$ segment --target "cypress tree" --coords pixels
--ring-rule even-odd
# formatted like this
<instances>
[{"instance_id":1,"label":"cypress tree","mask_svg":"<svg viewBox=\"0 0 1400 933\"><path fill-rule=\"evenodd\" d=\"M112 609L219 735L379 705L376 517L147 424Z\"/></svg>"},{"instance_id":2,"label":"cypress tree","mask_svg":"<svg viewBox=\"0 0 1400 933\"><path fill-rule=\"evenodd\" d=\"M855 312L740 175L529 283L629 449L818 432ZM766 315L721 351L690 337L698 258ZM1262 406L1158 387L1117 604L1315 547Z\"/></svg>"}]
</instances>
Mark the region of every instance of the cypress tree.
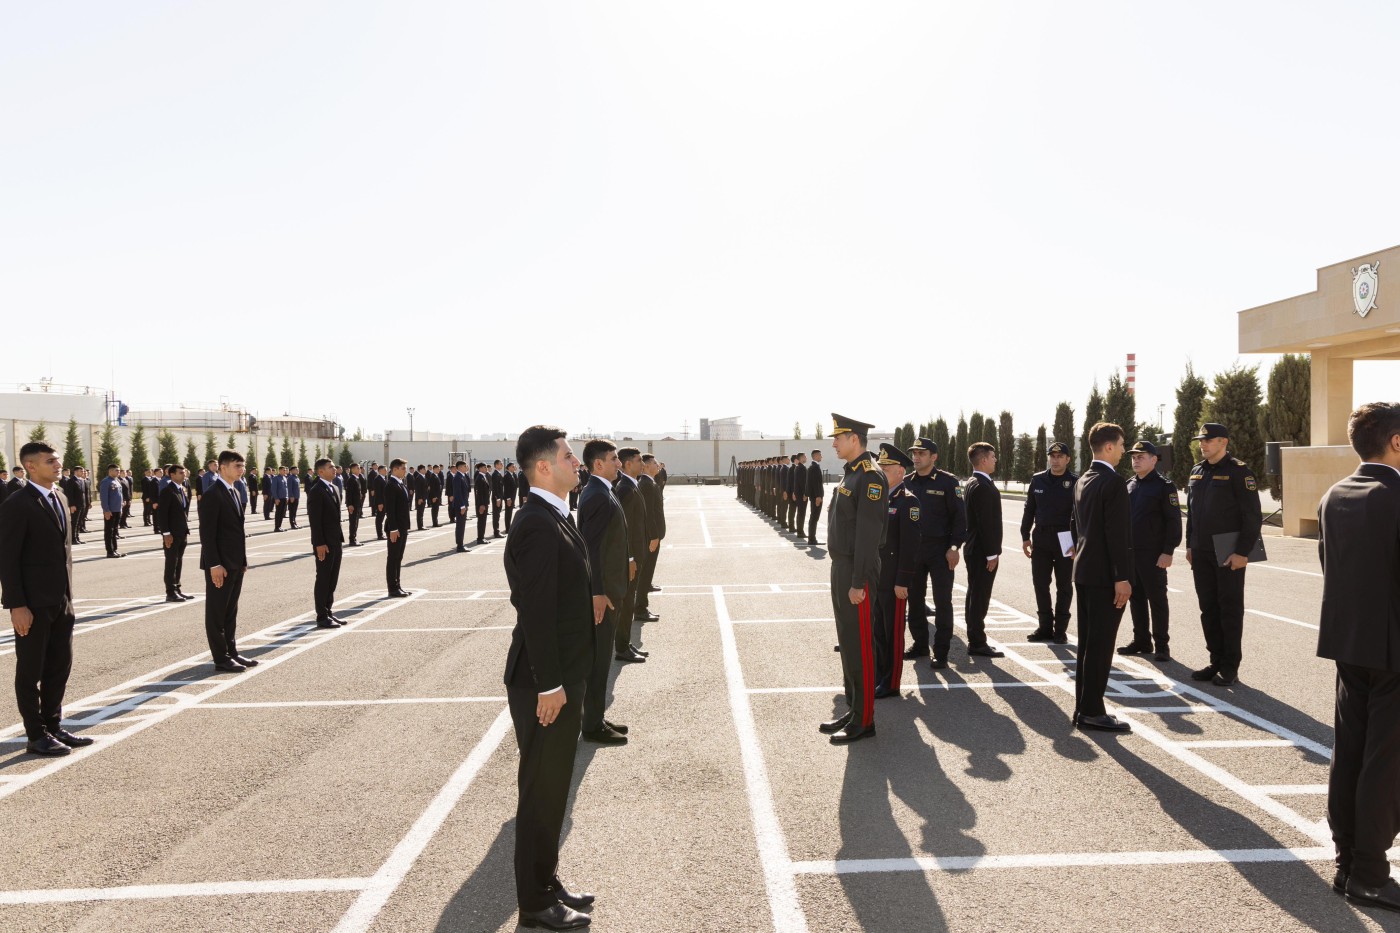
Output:
<instances>
[{"instance_id":1,"label":"cypress tree","mask_svg":"<svg viewBox=\"0 0 1400 933\"><path fill-rule=\"evenodd\" d=\"M1116 369L1109 379L1108 388L1104 404L1104 420L1118 425L1123 429L1125 437L1125 448L1129 448L1137 441L1137 428L1135 398L1128 390L1126 384ZM1132 474L1130 458L1125 456L1120 462L1117 469L1126 478Z\"/></svg>"},{"instance_id":2,"label":"cypress tree","mask_svg":"<svg viewBox=\"0 0 1400 933\"><path fill-rule=\"evenodd\" d=\"M1013 423L1012 414L1008 411L1001 411L999 418L998 436L999 442L999 457L1006 465L1002 473L1003 480L1012 475L1015 466L1017 462L1017 446L1018 440L1013 432Z\"/></svg>"},{"instance_id":3,"label":"cypress tree","mask_svg":"<svg viewBox=\"0 0 1400 933\"><path fill-rule=\"evenodd\" d=\"M1172 442L1174 461L1170 477L1181 490L1186 490L1191 468L1198 458L1199 448L1193 437L1199 432L1208 391L1206 381L1195 374L1193 367L1188 361L1185 373L1176 391L1177 404L1174 412Z\"/></svg>"},{"instance_id":4,"label":"cypress tree","mask_svg":"<svg viewBox=\"0 0 1400 933\"><path fill-rule=\"evenodd\" d=\"M257 473L257 456L255 439L250 435L248 443L248 447L245 456L245 464L248 473Z\"/></svg>"},{"instance_id":5,"label":"cypress tree","mask_svg":"<svg viewBox=\"0 0 1400 933\"><path fill-rule=\"evenodd\" d=\"M175 436L169 429L162 429L158 435L158 458L162 469L181 461Z\"/></svg>"},{"instance_id":6,"label":"cypress tree","mask_svg":"<svg viewBox=\"0 0 1400 933\"><path fill-rule=\"evenodd\" d=\"M1284 354L1273 366L1267 379L1267 401L1262 413L1261 431L1265 441L1291 441L1295 447L1310 445L1311 368L1309 355ZM1282 476L1270 473L1267 478L1271 492L1281 500L1283 493ZM1263 466L1255 466L1255 470L1262 473Z\"/></svg>"},{"instance_id":7,"label":"cypress tree","mask_svg":"<svg viewBox=\"0 0 1400 933\"><path fill-rule=\"evenodd\" d=\"M1068 402L1062 401L1056 407L1052 430L1048 440L1062 442L1070 446L1071 453L1069 469L1075 470L1075 442L1074 409ZM1043 464L1041 469L1046 468Z\"/></svg>"},{"instance_id":8,"label":"cypress tree","mask_svg":"<svg viewBox=\"0 0 1400 933\"><path fill-rule=\"evenodd\" d=\"M1228 454L1242 461L1257 473L1263 473L1264 442L1260 427L1262 405L1257 366L1247 367L1237 363L1229 369L1215 376L1213 391L1207 407L1208 414L1205 420L1220 423L1226 426L1230 434Z\"/></svg>"},{"instance_id":9,"label":"cypress tree","mask_svg":"<svg viewBox=\"0 0 1400 933\"><path fill-rule=\"evenodd\" d=\"M188 479L192 483L197 476L202 466L194 441L188 438L186 451L183 463L188 474Z\"/></svg>"},{"instance_id":10,"label":"cypress tree","mask_svg":"<svg viewBox=\"0 0 1400 933\"><path fill-rule=\"evenodd\" d=\"M46 422L40 420L31 431L28 438L29 442L47 442Z\"/></svg>"},{"instance_id":11,"label":"cypress tree","mask_svg":"<svg viewBox=\"0 0 1400 933\"><path fill-rule=\"evenodd\" d=\"M936 443L940 452L940 458L944 465L943 469L951 469L950 465L953 461L953 456L949 446L950 440L949 430L947 422L941 416L931 424L931 432L928 436Z\"/></svg>"},{"instance_id":12,"label":"cypress tree","mask_svg":"<svg viewBox=\"0 0 1400 933\"><path fill-rule=\"evenodd\" d=\"M984 417L979 411L974 411L968 420L967 445L975 443L984 439Z\"/></svg>"},{"instance_id":13,"label":"cypress tree","mask_svg":"<svg viewBox=\"0 0 1400 933\"><path fill-rule=\"evenodd\" d=\"M64 467L86 467L85 455L78 428L76 418L70 416L62 456Z\"/></svg>"},{"instance_id":14,"label":"cypress tree","mask_svg":"<svg viewBox=\"0 0 1400 933\"><path fill-rule=\"evenodd\" d=\"M353 456L347 443L342 445L339 456L338 463L345 470L349 470L354 463Z\"/></svg>"},{"instance_id":15,"label":"cypress tree","mask_svg":"<svg viewBox=\"0 0 1400 933\"><path fill-rule=\"evenodd\" d=\"M310 464L304 439L299 440L299 447L296 465L297 472L299 476L304 476L310 469Z\"/></svg>"},{"instance_id":16,"label":"cypress tree","mask_svg":"<svg viewBox=\"0 0 1400 933\"><path fill-rule=\"evenodd\" d=\"M292 470L296 465L295 460L289 437L284 437L283 443L280 454L279 466L285 466Z\"/></svg>"},{"instance_id":17,"label":"cypress tree","mask_svg":"<svg viewBox=\"0 0 1400 933\"><path fill-rule=\"evenodd\" d=\"M1080 437L1080 463L1086 468L1092 461L1092 453L1088 444L1088 435L1093 425L1104 420L1104 400L1095 380L1089 399L1087 401L1082 435Z\"/></svg>"},{"instance_id":18,"label":"cypress tree","mask_svg":"<svg viewBox=\"0 0 1400 933\"><path fill-rule=\"evenodd\" d=\"M279 464L274 449L273 439L268 437L266 453L264 460L264 468L270 468L275 470Z\"/></svg>"},{"instance_id":19,"label":"cypress tree","mask_svg":"<svg viewBox=\"0 0 1400 933\"><path fill-rule=\"evenodd\" d=\"M99 447L97 469L104 477L107 467L114 464L120 467L121 463L120 451L114 428L109 422L104 428Z\"/></svg>"},{"instance_id":20,"label":"cypress tree","mask_svg":"<svg viewBox=\"0 0 1400 933\"><path fill-rule=\"evenodd\" d=\"M214 433L209 430L206 434L204 454L206 463L210 460L217 460L219 453L216 447L216 441Z\"/></svg>"},{"instance_id":21,"label":"cypress tree","mask_svg":"<svg viewBox=\"0 0 1400 933\"><path fill-rule=\"evenodd\" d=\"M1014 479L1018 482L1029 483L1035 470L1036 443L1029 434L1023 433L1016 439L1014 453L1014 469L1012 473ZM1043 441L1043 427L1040 437Z\"/></svg>"},{"instance_id":22,"label":"cypress tree","mask_svg":"<svg viewBox=\"0 0 1400 933\"><path fill-rule=\"evenodd\" d=\"M1039 427L1036 435L1033 458L1032 473L1044 471L1048 467L1047 453L1048 443L1046 426L1042 423Z\"/></svg>"},{"instance_id":23,"label":"cypress tree","mask_svg":"<svg viewBox=\"0 0 1400 933\"><path fill-rule=\"evenodd\" d=\"M143 477L146 471L151 468L145 434L144 425L137 423L130 438L130 449L129 468L136 477Z\"/></svg>"},{"instance_id":24,"label":"cypress tree","mask_svg":"<svg viewBox=\"0 0 1400 933\"><path fill-rule=\"evenodd\" d=\"M969 429L967 421L960 415L955 436L953 442L953 449L952 470L958 477L965 477L969 474L967 452Z\"/></svg>"}]
</instances>

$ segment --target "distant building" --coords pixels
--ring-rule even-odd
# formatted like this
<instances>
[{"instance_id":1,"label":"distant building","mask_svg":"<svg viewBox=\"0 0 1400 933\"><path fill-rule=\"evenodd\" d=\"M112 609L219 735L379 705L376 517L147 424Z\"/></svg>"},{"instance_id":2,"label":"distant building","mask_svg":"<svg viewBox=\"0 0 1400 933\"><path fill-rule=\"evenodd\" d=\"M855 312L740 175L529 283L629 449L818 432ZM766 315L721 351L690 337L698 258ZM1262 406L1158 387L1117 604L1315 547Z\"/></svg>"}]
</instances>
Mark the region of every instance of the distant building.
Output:
<instances>
[{"instance_id":1,"label":"distant building","mask_svg":"<svg viewBox=\"0 0 1400 933\"><path fill-rule=\"evenodd\" d=\"M740 415L716 419L701 419L701 440L738 440L747 437L740 422Z\"/></svg>"}]
</instances>

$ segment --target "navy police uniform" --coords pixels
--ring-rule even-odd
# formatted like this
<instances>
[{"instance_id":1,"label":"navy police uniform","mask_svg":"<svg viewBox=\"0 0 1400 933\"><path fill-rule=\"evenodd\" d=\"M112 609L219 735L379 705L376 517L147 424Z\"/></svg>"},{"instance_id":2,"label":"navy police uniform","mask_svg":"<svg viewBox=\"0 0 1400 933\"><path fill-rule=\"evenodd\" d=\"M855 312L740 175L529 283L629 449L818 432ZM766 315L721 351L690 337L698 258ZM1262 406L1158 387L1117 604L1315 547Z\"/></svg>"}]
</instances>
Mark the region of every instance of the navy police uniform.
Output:
<instances>
[{"instance_id":1,"label":"navy police uniform","mask_svg":"<svg viewBox=\"0 0 1400 933\"><path fill-rule=\"evenodd\" d=\"M1074 490L1078 475L1068 470L1057 476L1049 469L1033 474L1026 499L1020 527L1022 542L1031 544L1032 577L1038 613L1038 629L1027 638L1033 641L1052 639L1061 644L1066 642L1073 588L1073 556L1066 556L1059 537L1061 533L1070 533L1073 542ZM1047 454L1071 454L1069 446L1057 440L1047 449ZM1052 607L1050 585L1052 575L1055 583L1055 599Z\"/></svg>"},{"instance_id":2,"label":"navy police uniform","mask_svg":"<svg viewBox=\"0 0 1400 933\"><path fill-rule=\"evenodd\" d=\"M898 596L896 588L909 588L918 570L921 547L919 524L922 510L919 499L900 482L889 491L885 540L880 552L880 576L876 603L879 622L875 632L876 699L897 694L900 690L903 656L906 599ZM907 455L891 444L880 444L878 464L882 467L896 464L911 472L914 463Z\"/></svg>"},{"instance_id":3,"label":"navy police uniform","mask_svg":"<svg viewBox=\"0 0 1400 933\"><path fill-rule=\"evenodd\" d=\"M946 662L953 632L953 594L954 571L948 564L947 551L961 547L966 539L967 527L962 485L954 474L934 468L927 476L915 473L906 477L903 486L920 500L920 544L914 579L910 586L907 624L912 643L905 656L910 659L929 656L928 612L925 593L928 579L932 578L935 613L933 657ZM926 437L919 437L910 449L938 453L937 443Z\"/></svg>"},{"instance_id":4,"label":"navy police uniform","mask_svg":"<svg viewBox=\"0 0 1400 933\"><path fill-rule=\"evenodd\" d=\"M1158 566L1159 558L1172 556L1182 537L1182 524L1177 489L1172 482L1154 469L1144 476L1131 478L1126 486L1129 492L1134 573L1131 583L1130 609L1134 634L1132 644L1119 651L1126 654L1151 650L1153 643L1160 660L1169 657L1169 610L1166 569ZM1130 452L1159 456L1156 447L1150 442L1138 441Z\"/></svg>"}]
</instances>

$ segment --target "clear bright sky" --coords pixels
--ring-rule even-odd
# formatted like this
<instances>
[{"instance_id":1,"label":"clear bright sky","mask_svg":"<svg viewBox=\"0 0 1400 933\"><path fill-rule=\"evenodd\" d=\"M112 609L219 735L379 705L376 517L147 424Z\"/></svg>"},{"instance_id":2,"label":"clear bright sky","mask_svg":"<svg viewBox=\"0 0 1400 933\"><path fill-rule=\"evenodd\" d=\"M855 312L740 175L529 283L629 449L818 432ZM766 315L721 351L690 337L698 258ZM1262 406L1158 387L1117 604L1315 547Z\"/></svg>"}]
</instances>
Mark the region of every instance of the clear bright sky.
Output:
<instances>
[{"instance_id":1,"label":"clear bright sky","mask_svg":"<svg viewBox=\"0 0 1400 933\"><path fill-rule=\"evenodd\" d=\"M1207 376L1237 359L1236 311L1313 289L1316 268L1400 243L1394 164L1400 133L1391 114L1400 8L1387 3L1243 3L739 2L404 3L2 2L0 28L0 306L11 323L0 343L0 380L111 385L130 403L239 401L258 414L335 414L352 429L404 428L412 405L418 429L488 433L548 420L574 430L694 431L700 417L741 416L746 427L781 432L838 411L888 427L942 413L1013 410L1019 430L1033 430L1063 397L1081 414L1090 385L1138 353L1140 419L1168 404L1188 358ZM1395 397L1396 364L1358 368L1358 397Z\"/></svg>"}]
</instances>

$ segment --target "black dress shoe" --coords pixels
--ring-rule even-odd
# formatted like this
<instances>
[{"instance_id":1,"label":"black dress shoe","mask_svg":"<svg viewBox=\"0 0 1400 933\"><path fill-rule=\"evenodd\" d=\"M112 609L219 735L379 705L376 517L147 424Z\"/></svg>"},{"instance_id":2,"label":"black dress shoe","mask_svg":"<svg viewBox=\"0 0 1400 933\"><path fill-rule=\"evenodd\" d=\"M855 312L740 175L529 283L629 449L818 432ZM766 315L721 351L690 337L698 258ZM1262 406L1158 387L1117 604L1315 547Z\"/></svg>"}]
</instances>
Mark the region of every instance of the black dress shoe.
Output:
<instances>
[{"instance_id":1,"label":"black dress shoe","mask_svg":"<svg viewBox=\"0 0 1400 933\"><path fill-rule=\"evenodd\" d=\"M122 558L126 556L124 553L116 552L107 554L107 558L111 559Z\"/></svg>"},{"instance_id":2,"label":"black dress shoe","mask_svg":"<svg viewBox=\"0 0 1400 933\"><path fill-rule=\"evenodd\" d=\"M388 598L406 598L411 594L401 589L399 590L388 592Z\"/></svg>"},{"instance_id":3,"label":"black dress shoe","mask_svg":"<svg viewBox=\"0 0 1400 933\"><path fill-rule=\"evenodd\" d=\"M606 727L621 735L627 735L629 732L629 727L625 725L615 723L604 719L603 721Z\"/></svg>"},{"instance_id":4,"label":"black dress shoe","mask_svg":"<svg viewBox=\"0 0 1400 933\"><path fill-rule=\"evenodd\" d=\"M1050 641L1053 637L1053 631L1038 629L1027 636L1027 641L1034 642Z\"/></svg>"},{"instance_id":5,"label":"black dress shoe","mask_svg":"<svg viewBox=\"0 0 1400 933\"><path fill-rule=\"evenodd\" d=\"M545 910L532 912L520 911L520 926L528 928L541 928L558 931L578 929L587 926L591 923L591 918L586 914L581 913L561 903L558 903Z\"/></svg>"},{"instance_id":6,"label":"black dress shoe","mask_svg":"<svg viewBox=\"0 0 1400 933\"><path fill-rule=\"evenodd\" d=\"M1141 654L1145 654L1151 651L1151 646L1142 644L1136 642L1132 642L1117 649L1118 655L1131 656Z\"/></svg>"},{"instance_id":7,"label":"black dress shoe","mask_svg":"<svg viewBox=\"0 0 1400 933\"><path fill-rule=\"evenodd\" d=\"M228 661L215 662L214 666L215 670L223 672L237 673L241 673L245 671L246 667L230 660Z\"/></svg>"},{"instance_id":8,"label":"black dress shoe","mask_svg":"<svg viewBox=\"0 0 1400 933\"><path fill-rule=\"evenodd\" d=\"M314 627L321 629L333 629L341 627L340 624L331 619L317 619Z\"/></svg>"},{"instance_id":9,"label":"black dress shoe","mask_svg":"<svg viewBox=\"0 0 1400 933\"><path fill-rule=\"evenodd\" d=\"M1105 731L1126 733L1131 732L1131 727L1128 723L1110 715L1091 716L1079 715L1077 722L1078 727L1082 729L1091 729Z\"/></svg>"},{"instance_id":10,"label":"black dress shoe","mask_svg":"<svg viewBox=\"0 0 1400 933\"><path fill-rule=\"evenodd\" d=\"M168 593L166 596L164 601L168 603L181 603L185 601L184 598L174 593Z\"/></svg>"},{"instance_id":11,"label":"black dress shoe","mask_svg":"<svg viewBox=\"0 0 1400 933\"><path fill-rule=\"evenodd\" d=\"M1057 632L1053 635L1052 640L1054 644L1061 645L1067 644L1068 638L1066 634Z\"/></svg>"},{"instance_id":12,"label":"black dress shoe","mask_svg":"<svg viewBox=\"0 0 1400 933\"><path fill-rule=\"evenodd\" d=\"M831 744L837 745L850 743L873 736L877 733L873 722L870 726L859 730L852 729L850 725L829 737Z\"/></svg>"},{"instance_id":13,"label":"black dress shoe","mask_svg":"<svg viewBox=\"0 0 1400 933\"><path fill-rule=\"evenodd\" d=\"M634 621L649 622L658 621L660 616L648 610L643 610L645 611L637 612L634 616Z\"/></svg>"},{"instance_id":14,"label":"black dress shoe","mask_svg":"<svg viewBox=\"0 0 1400 933\"><path fill-rule=\"evenodd\" d=\"M1156 651L1155 656L1156 661L1167 662L1172 660L1169 650L1166 648L1161 648Z\"/></svg>"},{"instance_id":15,"label":"black dress shoe","mask_svg":"<svg viewBox=\"0 0 1400 933\"><path fill-rule=\"evenodd\" d=\"M934 657L931 661L931 667L935 670L940 670L947 669L948 665L947 659L943 657Z\"/></svg>"},{"instance_id":16,"label":"black dress shoe","mask_svg":"<svg viewBox=\"0 0 1400 933\"><path fill-rule=\"evenodd\" d=\"M648 588L648 593L654 593L661 592L662 588L658 586L653 585Z\"/></svg>"},{"instance_id":17,"label":"black dress shoe","mask_svg":"<svg viewBox=\"0 0 1400 933\"><path fill-rule=\"evenodd\" d=\"M1345 896L1348 901L1363 906L1375 907L1393 911L1400 911L1400 885L1393 879L1388 879L1379 887L1368 887L1359 884L1349 877L1345 885Z\"/></svg>"},{"instance_id":18,"label":"black dress shoe","mask_svg":"<svg viewBox=\"0 0 1400 933\"><path fill-rule=\"evenodd\" d=\"M819 732L830 735L839 732L845 728L852 718L852 714L848 713L834 720L824 722L819 725Z\"/></svg>"},{"instance_id":19,"label":"black dress shoe","mask_svg":"<svg viewBox=\"0 0 1400 933\"><path fill-rule=\"evenodd\" d=\"M902 656L905 660L917 660L923 658L929 657L930 653L928 647L911 647L904 652Z\"/></svg>"},{"instance_id":20,"label":"black dress shoe","mask_svg":"<svg viewBox=\"0 0 1400 933\"><path fill-rule=\"evenodd\" d=\"M647 659L629 651L625 653L620 652L615 653L615 660L625 663L644 663Z\"/></svg>"},{"instance_id":21,"label":"black dress shoe","mask_svg":"<svg viewBox=\"0 0 1400 933\"><path fill-rule=\"evenodd\" d=\"M70 754L70 748L46 732L41 738L29 740L26 745L26 752L46 756L62 756Z\"/></svg>"},{"instance_id":22,"label":"black dress shoe","mask_svg":"<svg viewBox=\"0 0 1400 933\"><path fill-rule=\"evenodd\" d=\"M248 668L259 666L259 661L243 656L240 654L232 656L231 660Z\"/></svg>"},{"instance_id":23,"label":"black dress shoe","mask_svg":"<svg viewBox=\"0 0 1400 933\"><path fill-rule=\"evenodd\" d=\"M1349 878L1349 871L1338 868L1335 873L1332 883L1332 888L1336 893L1344 895L1346 892L1346 888Z\"/></svg>"},{"instance_id":24,"label":"black dress shoe","mask_svg":"<svg viewBox=\"0 0 1400 933\"><path fill-rule=\"evenodd\" d=\"M1192 680L1199 681L1211 681L1218 672L1218 668L1213 665L1209 665L1204 668L1192 672L1190 676Z\"/></svg>"},{"instance_id":25,"label":"black dress shoe","mask_svg":"<svg viewBox=\"0 0 1400 933\"><path fill-rule=\"evenodd\" d=\"M195 597L184 593L178 587L175 594L183 600L188 601L193 601Z\"/></svg>"},{"instance_id":26,"label":"black dress shoe","mask_svg":"<svg viewBox=\"0 0 1400 933\"><path fill-rule=\"evenodd\" d=\"M464 545L462 546L457 546L455 549L456 552L461 553L467 552L468 548Z\"/></svg>"},{"instance_id":27,"label":"black dress shoe","mask_svg":"<svg viewBox=\"0 0 1400 933\"><path fill-rule=\"evenodd\" d=\"M877 686L873 692L873 695L876 700L900 695L898 691L892 690L883 684Z\"/></svg>"},{"instance_id":28,"label":"black dress shoe","mask_svg":"<svg viewBox=\"0 0 1400 933\"><path fill-rule=\"evenodd\" d=\"M50 735L59 742L71 748L87 747L94 743L94 739L86 736L79 736L60 728L56 730L50 730Z\"/></svg>"},{"instance_id":29,"label":"black dress shoe","mask_svg":"<svg viewBox=\"0 0 1400 933\"><path fill-rule=\"evenodd\" d=\"M643 650L634 644L629 644L629 647L633 653L637 654L644 658L650 656L648 651Z\"/></svg>"},{"instance_id":30,"label":"black dress shoe","mask_svg":"<svg viewBox=\"0 0 1400 933\"><path fill-rule=\"evenodd\" d=\"M969 647L968 652L969 656L978 656L992 658L1003 658L1005 653L988 645L979 645L981 646Z\"/></svg>"},{"instance_id":31,"label":"black dress shoe","mask_svg":"<svg viewBox=\"0 0 1400 933\"><path fill-rule=\"evenodd\" d=\"M557 881L552 887L552 891L562 904L575 910L582 910L592 906L597 898L591 893L570 893L563 885Z\"/></svg>"},{"instance_id":32,"label":"black dress shoe","mask_svg":"<svg viewBox=\"0 0 1400 933\"><path fill-rule=\"evenodd\" d=\"M1237 681L1237 674L1234 672L1220 671L1215 674L1211 681L1215 686L1233 686Z\"/></svg>"},{"instance_id":33,"label":"black dress shoe","mask_svg":"<svg viewBox=\"0 0 1400 933\"><path fill-rule=\"evenodd\" d=\"M341 626L345 626L349 623L333 614L329 616L330 620L336 623Z\"/></svg>"},{"instance_id":34,"label":"black dress shoe","mask_svg":"<svg viewBox=\"0 0 1400 933\"><path fill-rule=\"evenodd\" d=\"M620 746L628 743L628 738L610 729L604 724L603 728L598 730L584 730L580 733L583 740L595 744Z\"/></svg>"}]
</instances>

